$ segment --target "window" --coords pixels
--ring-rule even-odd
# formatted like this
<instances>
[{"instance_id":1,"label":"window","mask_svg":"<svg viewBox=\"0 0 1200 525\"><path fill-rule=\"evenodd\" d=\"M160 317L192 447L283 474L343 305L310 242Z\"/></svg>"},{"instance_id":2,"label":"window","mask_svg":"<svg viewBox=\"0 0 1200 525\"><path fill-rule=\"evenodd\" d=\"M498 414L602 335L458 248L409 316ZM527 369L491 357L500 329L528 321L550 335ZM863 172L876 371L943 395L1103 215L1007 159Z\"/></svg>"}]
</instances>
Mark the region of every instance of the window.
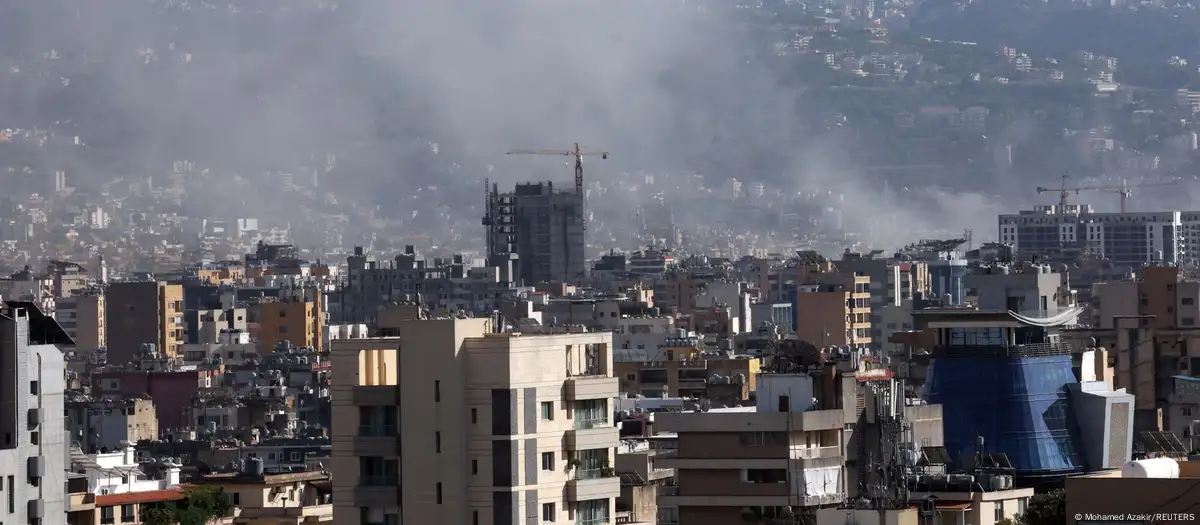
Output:
<instances>
[{"instance_id":1,"label":"window","mask_svg":"<svg viewBox=\"0 0 1200 525\"><path fill-rule=\"evenodd\" d=\"M40 394L40 389L39 382L35 380L36 381L30 381L30 395L36 396Z\"/></svg>"},{"instance_id":2,"label":"window","mask_svg":"<svg viewBox=\"0 0 1200 525\"><path fill-rule=\"evenodd\" d=\"M739 441L742 446L782 446L786 444L787 440L787 434L783 432L744 432L739 435Z\"/></svg>"},{"instance_id":3,"label":"window","mask_svg":"<svg viewBox=\"0 0 1200 525\"><path fill-rule=\"evenodd\" d=\"M435 451L440 454L442 451L442 446L441 435L440 431L435 433Z\"/></svg>"},{"instance_id":4,"label":"window","mask_svg":"<svg viewBox=\"0 0 1200 525\"><path fill-rule=\"evenodd\" d=\"M233 492L231 495L231 500L233 505L240 505L240 493L238 492Z\"/></svg>"},{"instance_id":5,"label":"window","mask_svg":"<svg viewBox=\"0 0 1200 525\"><path fill-rule=\"evenodd\" d=\"M553 402L541 402L541 419L543 420L550 421L554 419L553 406Z\"/></svg>"},{"instance_id":6,"label":"window","mask_svg":"<svg viewBox=\"0 0 1200 525\"><path fill-rule=\"evenodd\" d=\"M472 511L472 525L479 525L479 515L478 511Z\"/></svg>"},{"instance_id":7,"label":"window","mask_svg":"<svg viewBox=\"0 0 1200 525\"><path fill-rule=\"evenodd\" d=\"M298 451L294 451L290 453L290 461L293 462L298 462L302 461L302 453Z\"/></svg>"},{"instance_id":8,"label":"window","mask_svg":"<svg viewBox=\"0 0 1200 525\"><path fill-rule=\"evenodd\" d=\"M1195 299L1191 297L1185 297L1181 298L1181 304L1185 306L1191 306L1195 304Z\"/></svg>"},{"instance_id":9,"label":"window","mask_svg":"<svg viewBox=\"0 0 1200 525\"><path fill-rule=\"evenodd\" d=\"M472 458L471 463L471 467L472 475L477 475L478 473L478 460Z\"/></svg>"},{"instance_id":10,"label":"window","mask_svg":"<svg viewBox=\"0 0 1200 525\"><path fill-rule=\"evenodd\" d=\"M32 431L31 433L30 431L30 436L31 444L40 444L40 435L38 431Z\"/></svg>"},{"instance_id":11,"label":"window","mask_svg":"<svg viewBox=\"0 0 1200 525\"><path fill-rule=\"evenodd\" d=\"M438 482L436 485L436 504L443 504L443 499L442 482Z\"/></svg>"},{"instance_id":12,"label":"window","mask_svg":"<svg viewBox=\"0 0 1200 525\"><path fill-rule=\"evenodd\" d=\"M471 408L470 411L470 415L472 425L477 423L477 409L475 408Z\"/></svg>"},{"instance_id":13,"label":"window","mask_svg":"<svg viewBox=\"0 0 1200 525\"><path fill-rule=\"evenodd\" d=\"M106 506L101 508L101 518L100 523L106 525L115 523L114 511L114 507L110 506Z\"/></svg>"},{"instance_id":14,"label":"window","mask_svg":"<svg viewBox=\"0 0 1200 525\"><path fill-rule=\"evenodd\" d=\"M135 516L134 505L130 504L121 505L121 523L130 523L135 521Z\"/></svg>"},{"instance_id":15,"label":"window","mask_svg":"<svg viewBox=\"0 0 1200 525\"><path fill-rule=\"evenodd\" d=\"M787 483L787 469L747 469L744 471L745 481L749 483L761 483L766 484L783 483Z\"/></svg>"},{"instance_id":16,"label":"window","mask_svg":"<svg viewBox=\"0 0 1200 525\"><path fill-rule=\"evenodd\" d=\"M994 520L997 522L1004 521L1004 507L1002 501L995 502Z\"/></svg>"},{"instance_id":17,"label":"window","mask_svg":"<svg viewBox=\"0 0 1200 525\"><path fill-rule=\"evenodd\" d=\"M434 394L435 402L441 402L440 387L440 380L434 380Z\"/></svg>"},{"instance_id":18,"label":"window","mask_svg":"<svg viewBox=\"0 0 1200 525\"><path fill-rule=\"evenodd\" d=\"M543 503L542 506L542 514L541 518L543 522L555 522L555 503Z\"/></svg>"},{"instance_id":19,"label":"window","mask_svg":"<svg viewBox=\"0 0 1200 525\"><path fill-rule=\"evenodd\" d=\"M1027 511L1028 503L1029 499L1027 498L1018 498L1017 502L1018 504L1018 515L1024 515Z\"/></svg>"},{"instance_id":20,"label":"window","mask_svg":"<svg viewBox=\"0 0 1200 525\"><path fill-rule=\"evenodd\" d=\"M1182 407L1182 415L1185 417L1191 417L1193 414L1193 409L1190 407Z\"/></svg>"},{"instance_id":21,"label":"window","mask_svg":"<svg viewBox=\"0 0 1200 525\"><path fill-rule=\"evenodd\" d=\"M541 454L541 469L544 471L555 471L555 460L553 452L545 452Z\"/></svg>"},{"instance_id":22,"label":"window","mask_svg":"<svg viewBox=\"0 0 1200 525\"><path fill-rule=\"evenodd\" d=\"M789 396L784 396L780 395L778 399L778 412L785 413L790 412L790 400Z\"/></svg>"}]
</instances>

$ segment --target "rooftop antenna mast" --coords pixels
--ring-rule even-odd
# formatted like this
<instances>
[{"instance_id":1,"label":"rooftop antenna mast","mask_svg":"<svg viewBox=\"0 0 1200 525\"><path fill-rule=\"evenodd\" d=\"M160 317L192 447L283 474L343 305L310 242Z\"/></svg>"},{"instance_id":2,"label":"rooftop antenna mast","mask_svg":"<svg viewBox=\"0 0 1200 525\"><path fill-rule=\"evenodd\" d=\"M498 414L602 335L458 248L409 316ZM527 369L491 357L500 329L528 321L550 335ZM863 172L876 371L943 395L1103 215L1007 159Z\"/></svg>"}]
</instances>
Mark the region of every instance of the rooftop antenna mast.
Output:
<instances>
[{"instance_id":1,"label":"rooftop antenna mast","mask_svg":"<svg viewBox=\"0 0 1200 525\"><path fill-rule=\"evenodd\" d=\"M574 173L575 178L574 182L575 186L575 190L580 197L582 202L586 200L586 196L584 192L583 163L583 157L588 156L598 156L602 159L606 159L610 156L608 151L586 152L582 151L578 142L574 142L574 150L513 150L506 153L509 155L544 155L571 156L575 158ZM583 227L586 231L587 218L586 213L583 216Z\"/></svg>"}]
</instances>

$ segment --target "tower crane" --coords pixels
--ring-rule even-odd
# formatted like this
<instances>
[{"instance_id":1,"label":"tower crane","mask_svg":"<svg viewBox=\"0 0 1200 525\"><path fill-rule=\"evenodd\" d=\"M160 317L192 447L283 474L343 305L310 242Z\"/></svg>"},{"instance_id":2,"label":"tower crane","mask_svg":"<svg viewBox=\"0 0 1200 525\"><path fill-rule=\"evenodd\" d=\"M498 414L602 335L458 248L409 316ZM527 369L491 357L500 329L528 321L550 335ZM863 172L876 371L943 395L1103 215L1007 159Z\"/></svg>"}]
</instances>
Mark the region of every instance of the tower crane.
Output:
<instances>
[{"instance_id":1,"label":"tower crane","mask_svg":"<svg viewBox=\"0 0 1200 525\"><path fill-rule=\"evenodd\" d=\"M586 198L583 187L583 157L588 156L598 156L602 159L607 159L610 153L605 151L591 152L587 152L581 151L580 144L575 141L573 150L513 150L506 153L509 155L543 155L566 156L573 156L575 160L574 172L575 178L574 182L576 191L580 196L582 203ZM585 230L587 221L585 214L583 224Z\"/></svg>"},{"instance_id":2,"label":"tower crane","mask_svg":"<svg viewBox=\"0 0 1200 525\"><path fill-rule=\"evenodd\" d=\"M1060 192L1059 206L1066 207L1071 191L1077 194L1083 191L1095 191L1119 194L1120 200L1120 213L1127 213L1127 199L1132 196L1132 187L1155 187L1176 185L1180 181L1172 180L1167 181L1138 183L1131 186L1127 180L1122 180L1121 185L1093 185L1070 187L1066 185L1067 176L1062 176L1062 184L1060 188L1036 187L1037 194L1049 192Z\"/></svg>"}]
</instances>

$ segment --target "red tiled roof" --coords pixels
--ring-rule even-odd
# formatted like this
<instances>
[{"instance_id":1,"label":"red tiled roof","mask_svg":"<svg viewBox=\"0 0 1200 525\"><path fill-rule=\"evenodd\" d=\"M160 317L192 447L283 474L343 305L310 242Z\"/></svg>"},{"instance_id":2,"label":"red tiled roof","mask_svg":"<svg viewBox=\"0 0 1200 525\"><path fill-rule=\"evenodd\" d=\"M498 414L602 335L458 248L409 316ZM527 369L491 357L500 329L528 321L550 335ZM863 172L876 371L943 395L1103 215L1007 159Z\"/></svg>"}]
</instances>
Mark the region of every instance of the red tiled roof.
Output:
<instances>
[{"instance_id":1,"label":"red tiled roof","mask_svg":"<svg viewBox=\"0 0 1200 525\"><path fill-rule=\"evenodd\" d=\"M117 494L101 495L96 497L96 506L112 506L128 504L136 504L178 500L183 498L184 494L182 489L169 489L163 490L132 492Z\"/></svg>"}]
</instances>

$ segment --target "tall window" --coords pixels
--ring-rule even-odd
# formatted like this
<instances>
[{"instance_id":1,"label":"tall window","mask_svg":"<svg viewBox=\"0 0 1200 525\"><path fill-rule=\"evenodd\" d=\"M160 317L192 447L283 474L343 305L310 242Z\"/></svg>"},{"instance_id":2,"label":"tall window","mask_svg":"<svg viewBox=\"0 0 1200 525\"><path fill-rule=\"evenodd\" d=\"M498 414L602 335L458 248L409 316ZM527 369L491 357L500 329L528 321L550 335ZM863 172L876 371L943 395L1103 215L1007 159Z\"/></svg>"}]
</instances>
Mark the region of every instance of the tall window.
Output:
<instances>
[{"instance_id":1,"label":"tall window","mask_svg":"<svg viewBox=\"0 0 1200 525\"><path fill-rule=\"evenodd\" d=\"M604 399L597 399L593 400L575 401L573 413L574 425L576 429L588 429L608 425L609 417L608 401Z\"/></svg>"},{"instance_id":2,"label":"tall window","mask_svg":"<svg viewBox=\"0 0 1200 525\"><path fill-rule=\"evenodd\" d=\"M576 521L577 525L597 525L609 523L609 499L602 500L592 500L582 501L577 504L576 513Z\"/></svg>"}]
</instances>

